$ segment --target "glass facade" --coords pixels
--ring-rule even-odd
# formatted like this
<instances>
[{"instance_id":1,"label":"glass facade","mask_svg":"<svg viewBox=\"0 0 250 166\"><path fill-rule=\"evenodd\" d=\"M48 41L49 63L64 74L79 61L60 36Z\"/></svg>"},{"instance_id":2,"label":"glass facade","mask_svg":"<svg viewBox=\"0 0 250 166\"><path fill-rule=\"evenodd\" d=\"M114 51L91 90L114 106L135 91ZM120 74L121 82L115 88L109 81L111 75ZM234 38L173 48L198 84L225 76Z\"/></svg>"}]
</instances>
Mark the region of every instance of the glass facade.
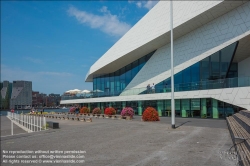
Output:
<instances>
[{"instance_id":1,"label":"glass facade","mask_svg":"<svg viewBox=\"0 0 250 166\"><path fill-rule=\"evenodd\" d=\"M96 96L100 97L107 96L116 96L120 95L120 94L131 81L135 76L141 69L151 57L154 53L156 51L154 51L137 60L118 70L112 73L107 74L102 76L94 77L93 82L93 91L96 92Z\"/></svg>"},{"instance_id":2,"label":"glass facade","mask_svg":"<svg viewBox=\"0 0 250 166\"><path fill-rule=\"evenodd\" d=\"M175 87L175 91L186 91L195 90L214 89L232 87L238 87L238 79L233 79L238 76L238 68L237 63L232 63L233 58L238 44L238 41L232 44L196 63L189 67L174 75ZM91 97L118 96L121 94L121 93L151 57L155 51L154 51L141 58L112 73L107 74L93 78L93 94ZM159 93L170 92L171 82L171 78L168 78L163 81L155 85L155 93ZM131 94L138 94L138 90L143 94L148 93L144 90L136 89L132 89L128 92ZM232 78L230 80L227 78Z\"/></svg>"},{"instance_id":3,"label":"glass facade","mask_svg":"<svg viewBox=\"0 0 250 166\"><path fill-rule=\"evenodd\" d=\"M250 77L242 77L238 78L238 63L233 63L233 59L237 48L238 42L235 42L227 47L196 63L189 67L174 75L175 81L175 92L198 90L219 89L224 88L243 87L250 86ZM112 73L97 77L93 78L93 92L86 95L78 96L72 96L66 95L62 96L62 100L78 99L85 98L91 98L109 96L119 96L135 76L150 58L155 51L143 57ZM171 91L171 80L172 79L168 78L163 81L155 85L155 93L165 93ZM152 93L151 90L147 91L145 87L129 89L125 93L124 91L123 95L136 95ZM137 112L141 112L140 108ZM212 115L212 111L208 113ZM180 107L179 112L181 113L181 109ZM208 112L209 110L205 110Z\"/></svg>"},{"instance_id":4,"label":"glass facade","mask_svg":"<svg viewBox=\"0 0 250 166\"><path fill-rule=\"evenodd\" d=\"M176 117L199 118L205 118L222 119L232 115L242 109L242 108L233 105L217 100L210 98L197 98L193 99L176 99L175 102L175 106L176 112L175 110ZM103 114L106 107L112 107L116 109L117 114L120 114L123 108L126 107L131 107L135 110L135 115L142 115L144 110L148 107L154 107L157 111L160 117L161 116L171 116L171 100L149 100L145 101L131 101L111 102L93 103L89 103L81 104L91 109L92 111L95 107L99 107L102 111Z\"/></svg>"},{"instance_id":5,"label":"glass facade","mask_svg":"<svg viewBox=\"0 0 250 166\"><path fill-rule=\"evenodd\" d=\"M223 88L250 86L250 77L238 78L238 64L232 62L238 45L238 41L209 56L176 74L174 75L175 87L175 92L184 91L214 89ZM208 118L219 119L224 118L237 112L242 108L211 98L194 98L190 99L175 99L175 117ZM155 51L154 51L149 54L112 73L96 77L93 80L93 92L91 97L118 96L126 87L151 57ZM124 107L128 106L133 108L136 115L142 115L144 110L148 107L154 107L158 112L160 116L171 116L171 100L147 100L143 101L132 101L110 102L95 103L81 104L93 110L96 107L100 107L103 114L106 107L114 107L119 115ZM155 93L171 92L171 79L168 78L155 85ZM135 89L130 89L133 91L128 95L138 94L138 90L143 94L148 94L144 87L143 90Z\"/></svg>"},{"instance_id":6,"label":"glass facade","mask_svg":"<svg viewBox=\"0 0 250 166\"><path fill-rule=\"evenodd\" d=\"M221 87L216 87L216 83L215 86L214 86L213 82L215 83L218 81L214 81L219 79L222 80L226 78L230 78L237 77L238 70L237 63L231 63L233 59L233 54L234 56L238 43L239 42L236 42L204 59L199 62L196 63L189 67L174 75L174 80L177 91L186 91L200 89L215 88L219 88ZM159 83L155 86L158 93L162 91L167 91L171 86L171 78L167 78L167 79ZM207 87L207 86L211 86L212 83L214 87ZM206 85L206 83L209 83L210 85ZM199 87L199 86L203 86L204 87Z\"/></svg>"}]
</instances>

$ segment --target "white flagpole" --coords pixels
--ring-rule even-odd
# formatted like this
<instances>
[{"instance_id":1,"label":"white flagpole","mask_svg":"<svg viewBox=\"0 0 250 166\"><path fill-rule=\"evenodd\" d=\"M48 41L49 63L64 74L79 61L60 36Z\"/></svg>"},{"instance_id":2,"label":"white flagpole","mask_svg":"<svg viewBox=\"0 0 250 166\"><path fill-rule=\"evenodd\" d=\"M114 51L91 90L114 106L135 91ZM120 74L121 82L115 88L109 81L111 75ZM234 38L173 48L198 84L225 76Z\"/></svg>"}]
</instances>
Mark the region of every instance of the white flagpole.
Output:
<instances>
[{"instance_id":1,"label":"white flagpole","mask_svg":"<svg viewBox=\"0 0 250 166\"><path fill-rule=\"evenodd\" d=\"M175 126L175 108L174 91L174 75L173 58L173 4L172 0L170 0L170 22L171 38L171 119L172 127L174 130Z\"/></svg>"}]
</instances>

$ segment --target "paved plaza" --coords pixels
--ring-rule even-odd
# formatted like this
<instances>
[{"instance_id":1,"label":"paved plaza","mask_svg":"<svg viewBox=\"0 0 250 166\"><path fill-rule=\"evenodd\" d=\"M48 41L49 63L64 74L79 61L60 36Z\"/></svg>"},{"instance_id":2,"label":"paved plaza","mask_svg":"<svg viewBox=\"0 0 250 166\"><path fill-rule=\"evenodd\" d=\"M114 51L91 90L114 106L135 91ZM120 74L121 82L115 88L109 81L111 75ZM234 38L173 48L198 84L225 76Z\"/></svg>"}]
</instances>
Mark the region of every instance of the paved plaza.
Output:
<instances>
[{"instance_id":1,"label":"paved plaza","mask_svg":"<svg viewBox=\"0 0 250 166\"><path fill-rule=\"evenodd\" d=\"M1 136L7 136L11 135L11 121L5 116L0 116L1 120L1 121L0 125L1 123L0 129L1 127ZM28 133L13 123L13 132L14 136L16 134Z\"/></svg>"},{"instance_id":2,"label":"paved plaza","mask_svg":"<svg viewBox=\"0 0 250 166\"><path fill-rule=\"evenodd\" d=\"M75 150L79 150L86 151L85 156L85 163L81 164L70 164L72 165L101 166L105 165L114 166L167 166L230 166L236 163L221 154L229 149L232 145L231 138L225 120L202 119L188 118L176 118L176 123L177 129L173 130L170 124L172 118L166 117L161 117L161 122L141 122L139 115L132 120L99 119L93 118L93 122L81 122L66 120L46 119L49 120L58 121L60 124L60 129L51 129L47 131L37 132L32 133L20 134L13 136L5 136L1 137L1 150L32 150L34 151L41 150L45 151L50 150L58 150L62 151ZM2 123L10 123L6 117L1 117L2 122L1 126L5 125ZM6 127L1 127L1 134L7 131ZM54 164L36 164L49 166ZM5 165L16 165L14 164L2 164ZM13 130L20 130L18 127ZM28 165L26 164L17 164L20 165ZM68 164L60 164L63 165L70 165Z\"/></svg>"}]
</instances>

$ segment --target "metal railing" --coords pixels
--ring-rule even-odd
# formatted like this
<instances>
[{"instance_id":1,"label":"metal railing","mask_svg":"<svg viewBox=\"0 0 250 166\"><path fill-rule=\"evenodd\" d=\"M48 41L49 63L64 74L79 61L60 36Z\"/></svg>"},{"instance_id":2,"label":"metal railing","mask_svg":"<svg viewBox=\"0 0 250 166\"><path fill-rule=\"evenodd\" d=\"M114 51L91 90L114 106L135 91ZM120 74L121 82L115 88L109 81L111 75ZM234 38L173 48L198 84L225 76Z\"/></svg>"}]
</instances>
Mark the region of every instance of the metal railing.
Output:
<instances>
[{"instance_id":1,"label":"metal railing","mask_svg":"<svg viewBox=\"0 0 250 166\"><path fill-rule=\"evenodd\" d=\"M14 123L25 130L29 132L33 132L37 131L46 130L46 118L44 117L40 117L32 115L16 114L18 113L7 112L7 117ZM13 134L13 123L12 125L12 136Z\"/></svg>"},{"instance_id":2,"label":"metal railing","mask_svg":"<svg viewBox=\"0 0 250 166\"><path fill-rule=\"evenodd\" d=\"M228 88L239 87L243 87L250 86L250 77L238 77L234 78L229 78L223 79L209 80L196 82L192 82L179 84L175 84L174 90L175 92L188 91L200 90L217 89ZM62 96L61 100L81 99L88 98L108 97L115 96L120 96L139 95L143 94L162 93L166 93L171 92L171 85L156 85L155 88L154 92L151 90L147 90L147 87L139 88L126 89L119 91L112 91L106 92L100 91L88 93L87 95L79 96Z\"/></svg>"}]
</instances>

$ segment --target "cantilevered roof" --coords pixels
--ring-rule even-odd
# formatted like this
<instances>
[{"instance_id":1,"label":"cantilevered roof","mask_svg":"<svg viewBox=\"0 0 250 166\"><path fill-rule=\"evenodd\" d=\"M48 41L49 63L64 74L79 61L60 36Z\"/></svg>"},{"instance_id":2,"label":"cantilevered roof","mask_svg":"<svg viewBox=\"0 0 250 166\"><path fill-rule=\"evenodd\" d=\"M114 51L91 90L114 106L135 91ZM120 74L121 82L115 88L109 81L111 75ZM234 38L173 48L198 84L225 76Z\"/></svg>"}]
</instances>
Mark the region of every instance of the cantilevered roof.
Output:
<instances>
[{"instance_id":1,"label":"cantilevered roof","mask_svg":"<svg viewBox=\"0 0 250 166\"><path fill-rule=\"evenodd\" d=\"M138 22L120 39L100 58L91 66L86 76L85 81L90 82L92 81L93 77L107 73L111 73L140 58L150 52L157 49L170 42L170 26L169 22L170 18L169 13L169 1L160 1ZM194 30L203 25L224 14L248 1L233 1L227 0L225 1L174 1L173 4L174 21L173 25L174 31L174 40Z\"/></svg>"}]
</instances>

